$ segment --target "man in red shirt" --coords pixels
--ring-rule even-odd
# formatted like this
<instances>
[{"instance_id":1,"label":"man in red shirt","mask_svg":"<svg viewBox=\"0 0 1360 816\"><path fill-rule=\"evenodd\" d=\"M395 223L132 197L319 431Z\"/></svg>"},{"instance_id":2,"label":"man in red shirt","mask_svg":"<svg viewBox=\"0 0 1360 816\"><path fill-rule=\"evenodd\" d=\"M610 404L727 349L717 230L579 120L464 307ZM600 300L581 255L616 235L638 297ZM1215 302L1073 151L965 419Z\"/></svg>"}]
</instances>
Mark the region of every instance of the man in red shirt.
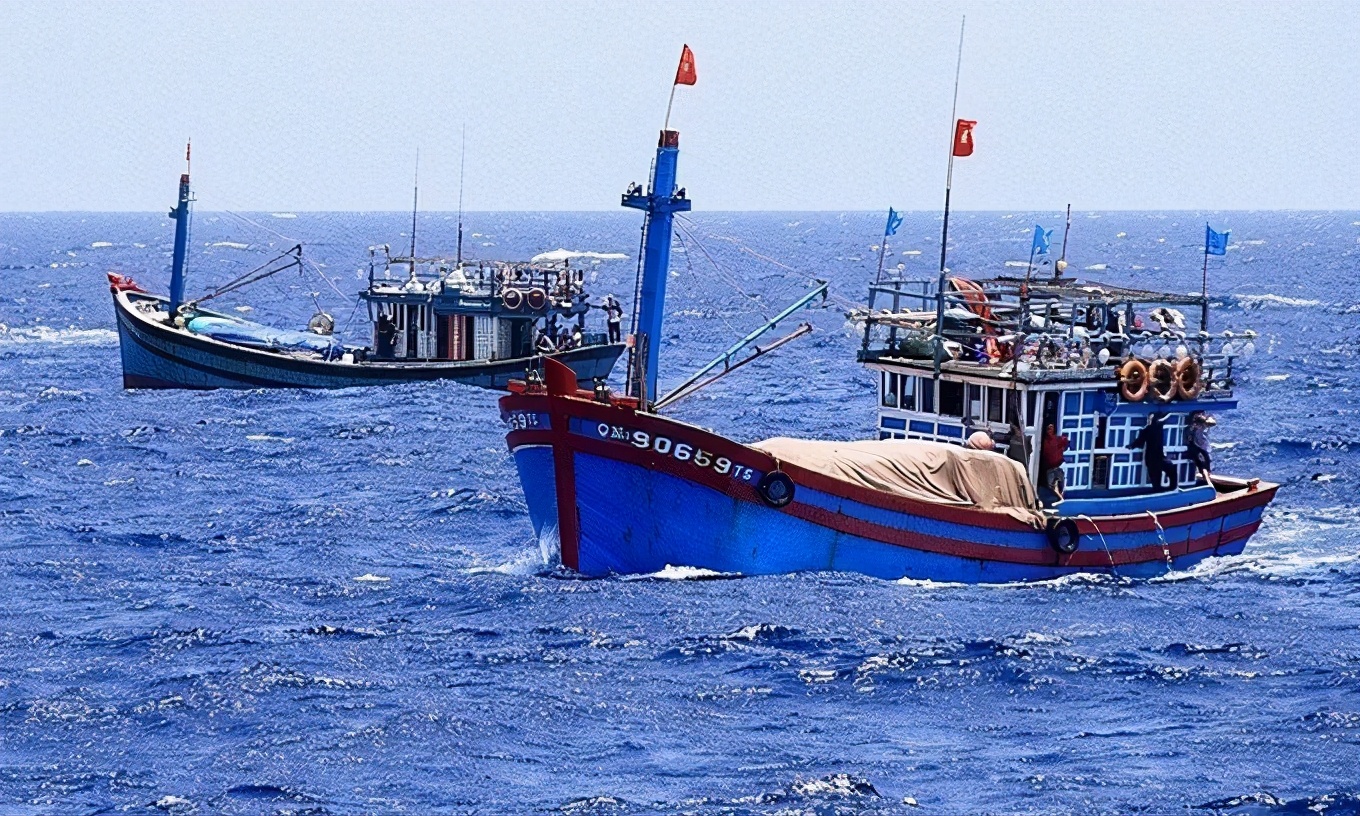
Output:
<instances>
[{"instance_id":1,"label":"man in red shirt","mask_svg":"<svg viewBox=\"0 0 1360 816\"><path fill-rule=\"evenodd\" d=\"M1064 454L1070 444L1068 438L1056 433L1055 425L1047 424L1041 446L1041 482L1049 487L1056 495L1061 502L1063 498L1065 480L1062 467L1064 463Z\"/></svg>"}]
</instances>

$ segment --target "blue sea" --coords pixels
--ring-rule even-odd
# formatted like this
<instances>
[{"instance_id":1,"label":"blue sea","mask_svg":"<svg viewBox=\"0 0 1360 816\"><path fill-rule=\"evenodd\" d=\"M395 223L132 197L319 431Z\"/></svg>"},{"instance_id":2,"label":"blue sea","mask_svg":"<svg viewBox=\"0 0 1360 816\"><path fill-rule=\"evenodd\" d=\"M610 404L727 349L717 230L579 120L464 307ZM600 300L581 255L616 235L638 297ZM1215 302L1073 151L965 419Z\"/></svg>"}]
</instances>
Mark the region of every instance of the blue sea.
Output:
<instances>
[{"instance_id":1,"label":"blue sea","mask_svg":"<svg viewBox=\"0 0 1360 816\"><path fill-rule=\"evenodd\" d=\"M1240 406L1213 431L1217 471L1281 482L1280 494L1245 553L1150 582L1091 576L1023 586L961 586L822 573L699 581L681 571L637 580L580 580L543 563L504 441L494 394L443 382L354 391L124 392L105 271L123 271L157 292L166 289L173 223L158 214L2 214L0 226L0 814L184 813L947 814L997 813L1360 814L1360 472L1357 468L1360 212L1074 213L1067 253L1072 270L1097 281L1183 292L1199 290L1205 220L1233 232L1227 256L1209 260L1214 328L1261 333L1239 381ZM832 300L801 314L817 331L678 404L672 414L747 441L778 435L864 439L874 432L875 383L853 360L858 338L846 315L876 271L882 213L695 213L684 222L670 279L662 382L673 385L820 279L832 282ZM354 340L368 330L355 305L372 244L409 244L407 214L220 213L205 205L193 224L189 293L204 293L300 241L311 264L217 302L266 322L298 329L319 306ZM629 256L587 265L593 293L631 299L640 221L622 213L469 214L467 255L511 260L562 247ZM949 259L957 274L985 277L1026 261L1035 222L1062 232L1061 213L956 213ZM925 279L939 262L939 214L910 213L885 261ZM456 218L435 212L419 217L419 253L453 253Z\"/></svg>"}]
</instances>

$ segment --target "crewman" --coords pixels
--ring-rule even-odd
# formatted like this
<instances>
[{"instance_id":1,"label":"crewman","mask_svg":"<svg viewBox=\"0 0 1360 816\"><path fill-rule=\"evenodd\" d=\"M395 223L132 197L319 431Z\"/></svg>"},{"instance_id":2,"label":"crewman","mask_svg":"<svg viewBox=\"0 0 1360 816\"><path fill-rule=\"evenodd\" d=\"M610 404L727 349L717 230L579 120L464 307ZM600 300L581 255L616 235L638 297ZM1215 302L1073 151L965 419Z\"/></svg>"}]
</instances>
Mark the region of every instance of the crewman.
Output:
<instances>
[{"instance_id":1,"label":"crewman","mask_svg":"<svg viewBox=\"0 0 1360 816\"><path fill-rule=\"evenodd\" d=\"M1154 489L1161 490L1166 489L1175 491L1178 487L1178 479L1175 466L1166 460L1164 446L1164 424L1168 417L1166 413L1155 413L1150 415L1146 426L1138 433L1127 447L1133 449L1142 446L1144 452L1143 457L1144 466L1150 483ZM1169 488L1162 488L1163 475L1169 480Z\"/></svg>"},{"instance_id":2,"label":"crewman","mask_svg":"<svg viewBox=\"0 0 1360 816\"><path fill-rule=\"evenodd\" d=\"M623 314L623 310L614 295L610 294L605 297L603 307L606 313L608 332L608 342L612 344L620 342L621 336L621 321Z\"/></svg>"}]
</instances>

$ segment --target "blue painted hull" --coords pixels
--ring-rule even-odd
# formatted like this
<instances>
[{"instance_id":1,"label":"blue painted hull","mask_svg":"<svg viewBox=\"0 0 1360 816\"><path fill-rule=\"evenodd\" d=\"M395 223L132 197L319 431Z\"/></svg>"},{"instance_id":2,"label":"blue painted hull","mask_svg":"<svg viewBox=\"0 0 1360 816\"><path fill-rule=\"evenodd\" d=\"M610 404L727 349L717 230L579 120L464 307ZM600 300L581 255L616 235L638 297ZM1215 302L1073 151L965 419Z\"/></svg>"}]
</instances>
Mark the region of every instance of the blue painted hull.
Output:
<instances>
[{"instance_id":1,"label":"blue painted hull","mask_svg":"<svg viewBox=\"0 0 1360 816\"><path fill-rule=\"evenodd\" d=\"M125 388L230 389L281 388L348 388L433 380L450 380L485 388L504 389L511 379L522 378L527 368L541 367L541 358L515 358L497 361L429 362L373 361L350 363L283 354L215 341L150 320L134 307L137 300L161 302L165 299L140 293L113 292ZM624 348L620 343L578 349L554 355L573 370L581 383L608 375Z\"/></svg>"},{"instance_id":2,"label":"blue painted hull","mask_svg":"<svg viewBox=\"0 0 1360 816\"><path fill-rule=\"evenodd\" d=\"M748 575L814 571L851 571L886 579L905 578L965 583L1037 581L1078 573L1110 573L1125 577L1149 577L1191 566L1208 557L1239 554L1259 524L1276 486L1242 482L1185 494L1185 505L1168 509L1069 518L1079 533L1076 552L1060 552L1048 532L999 513L906 500L807 471L703 430L619 406L596 403L580 392L573 398L513 394L502 399L502 413L512 427L507 440L516 464L536 534L544 551L559 552L563 564L586 575L650 574L675 565ZM762 501L753 485L774 468L782 470L797 485L792 502L779 508ZM717 458L724 465L720 473L694 463Z\"/></svg>"}]
</instances>

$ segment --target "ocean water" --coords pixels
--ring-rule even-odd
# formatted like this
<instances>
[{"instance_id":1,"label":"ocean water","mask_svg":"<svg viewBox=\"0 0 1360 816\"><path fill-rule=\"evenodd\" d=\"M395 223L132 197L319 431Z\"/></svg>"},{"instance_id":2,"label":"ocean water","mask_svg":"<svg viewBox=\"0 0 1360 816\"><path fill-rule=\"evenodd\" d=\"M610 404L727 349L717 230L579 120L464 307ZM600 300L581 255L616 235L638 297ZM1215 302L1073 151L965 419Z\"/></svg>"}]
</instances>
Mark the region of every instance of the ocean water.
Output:
<instances>
[{"instance_id":1,"label":"ocean water","mask_svg":"<svg viewBox=\"0 0 1360 816\"><path fill-rule=\"evenodd\" d=\"M490 393L444 383L334 392L123 392L105 270L122 271L164 291L173 225L158 215L46 214L0 216L0 813L557 813L586 814L1115 813L1360 814L1360 549L1357 454L1360 213L1230 213L1074 213L1068 256L1091 279L1184 292L1199 289L1204 219L1233 231L1229 254L1209 264L1215 328L1256 329L1259 350L1240 381L1241 406L1214 430L1218 471L1282 482L1279 496L1245 553L1151 582L1086 577L1025 586L955 586L824 573L708 580L682 570L639 580L571 578L542 563ZM832 302L801 314L817 331L678 405L673 414L749 441L777 434L855 438L873 434L874 382L853 362L857 340L842 307L859 302L876 265L881 213L702 214L688 217L671 279L663 380L674 384L819 278L832 281ZM263 320L298 328L319 305L355 338L365 327L352 316L370 244L409 242L403 214L232 214L203 212L195 216L189 292L202 293L300 240L317 269L282 274L227 303ZM467 254L516 259L558 247L637 255L639 218L621 214L470 214ZM983 277L1027 258L1034 221L1062 229L1055 213L980 213L955 216L950 261L958 273ZM938 258L938 214L910 214L886 262L926 278ZM634 260L592 264L593 292L630 298ZM444 213L420 217L420 252L452 251L455 219Z\"/></svg>"}]
</instances>

